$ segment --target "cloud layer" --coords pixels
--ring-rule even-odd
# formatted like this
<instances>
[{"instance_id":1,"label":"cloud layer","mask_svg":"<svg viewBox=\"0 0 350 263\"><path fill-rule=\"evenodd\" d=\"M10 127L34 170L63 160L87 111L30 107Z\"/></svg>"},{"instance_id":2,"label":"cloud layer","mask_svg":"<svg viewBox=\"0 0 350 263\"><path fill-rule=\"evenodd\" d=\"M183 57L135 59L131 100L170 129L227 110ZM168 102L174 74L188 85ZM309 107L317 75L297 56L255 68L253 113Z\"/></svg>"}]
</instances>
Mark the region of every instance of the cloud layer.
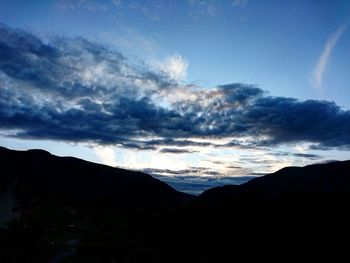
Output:
<instances>
[{"instance_id":1,"label":"cloud layer","mask_svg":"<svg viewBox=\"0 0 350 263\"><path fill-rule=\"evenodd\" d=\"M56 38L45 40L27 32L13 29L0 25L0 124L3 134L20 138L45 139L79 142L94 142L138 149L157 149L161 146L167 147L166 152L181 152L168 147L199 146L228 147L265 147L302 142L310 143L314 148L320 149L333 148L350 149L350 111L342 109L333 102L312 100L302 101L293 98L275 97L269 96L258 87L240 83L224 85L209 89L179 82L166 72L149 68L144 65L129 60L118 52L80 38ZM218 145L208 142L198 141L198 139L223 139L232 139L231 143Z\"/></svg>"}]
</instances>

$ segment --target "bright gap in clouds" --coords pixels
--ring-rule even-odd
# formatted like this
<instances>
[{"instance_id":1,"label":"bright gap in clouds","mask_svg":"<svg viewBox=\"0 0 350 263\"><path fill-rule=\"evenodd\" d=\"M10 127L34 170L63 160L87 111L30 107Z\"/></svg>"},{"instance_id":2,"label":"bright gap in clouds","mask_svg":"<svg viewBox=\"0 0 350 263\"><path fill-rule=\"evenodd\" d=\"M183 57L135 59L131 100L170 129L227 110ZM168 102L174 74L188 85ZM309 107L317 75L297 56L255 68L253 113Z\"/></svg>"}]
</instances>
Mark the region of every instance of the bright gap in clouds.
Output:
<instances>
[{"instance_id":1,"label":"bright gap in clouds","mask_svg":"<svg viewBox=\"0 0 350 263\"><path fill-rule=\"evenodd\" d=\"M98 147L94 147L94 152L102 163L114 167L118 165L117 161L116 160L116 156L114 151L111 147L101 146L96 146Z\"/></svg>"},{"instance_id":2,"label":"bright gap in clouds","mask_svg":"<svg viewBox=\"0 0 350 263\"><path fill-rule=\"evenodd\" d=\"M310 145L304 143L296 144L293 151L288 147L278 147L273 151L266 149L255 149L223 148L217 149L210 147L189 147L194 152L188 153L164 153L158 150L144 150L140 151L133 149L127 149L114 146L96 145L90 145L85 143L71 144L62 142L27 140L23 140L11 138L0 138L0 145L13 149L24 150L31 148L38 148L47 150L56 155L63 156L73 156L87 160L104 164L116 167L140 171L148 173L159 179L164 181L179 190L194 194L198 194L207 189L215 186L227 184L240 184L245 182L250 179L263 174L273 172L283 167L292 165L303 166L311 163L328 161L330 159L346 159L345 156L340 155L338 151L328 151L328 156L317 157L318 152L308 148ZM304 157L312 157L314 153L316 159L311 160ZM223 143L223 140L217 140L212 143ZM295 155L288 155L287 153L295 152Z\"/></svg>"}]
</instances>

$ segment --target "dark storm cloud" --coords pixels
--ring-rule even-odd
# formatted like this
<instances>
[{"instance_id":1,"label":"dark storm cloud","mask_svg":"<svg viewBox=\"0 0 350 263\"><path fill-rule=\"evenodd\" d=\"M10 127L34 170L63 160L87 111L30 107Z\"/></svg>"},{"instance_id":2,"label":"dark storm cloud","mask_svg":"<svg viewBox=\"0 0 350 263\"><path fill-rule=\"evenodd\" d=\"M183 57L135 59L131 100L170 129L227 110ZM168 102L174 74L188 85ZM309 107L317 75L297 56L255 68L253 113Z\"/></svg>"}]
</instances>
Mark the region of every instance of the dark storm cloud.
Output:
<instances>
[{"instance_id":1,"label":"dark storm cloud","mask_svg":"<svg viewBox=\"0 0 350 263\"><path fill-rule=\"evenodd\" d=\"M247 126L252 125L248 131L249 134L258 136L263 134L271 138L262 140L257 144L264 145L269 145L283 143L303 141L317 143L322 145L331 147L350 146L350 111L344 111L333 102L312 100L300 101L291 98L273 97L264 97L256 100L253 105L246 110L238 119Z\"/></svg>"},{"instance_id":2,"label":"dark storm cloud","mask_svg":"<svg viewBox=\"0 0 350 263\"><path fill-rule=\"evenodd\" d=\"M185 149L171 148L164 148L159 151L162 153L171 153L176 154L189 153L193 153L198 151L187 150Z\"/></svg>"},{"instance_id":3,"label":"dark storm cloud","mask_svg":"<svg viewBox=\"0 0 350 263\"><path fill-rule=\"evenodd\" d=\"M231 169L243 169L243 167L237 166L232 166L228 165L230 166L226 166L226 168Z\"/></svg>"},{"instance_id":4,"label":"dark storm cloud","mask_svg":"<svg viewBox=\"0 0 350 263\"><path fill-rule=\"evenodd\" d=\"M95 65L100 62L104 62L107 66L104 71L121 72L125 60L122 55L116 52L112 53L105 48L101 46L93 44L81 38L71 39L55 39L51 44L46 44L41 40L35 36L23 31L17 30L13 30L4 26L0 26L0 68L1 72L14 81L18 81L26 91L35 90L39 90L45 93L54 93L60 97L64 97L68 99L79 98L86 96L97 96L100 91L102 92L106 90L106 86L91 85L91 83L81 81L79 74L87 70L90 64Z\"/></svg>"},{"instance_id":5,"label":"dark storm cloud","mask_svg":"<svg viewBox=\"0 0 350 263\"><path fill-rule=\"evenodd\" d=\"M323 158L321 157L323 156L316 154L311 154L299 153L295 153L291 155L294 155L292 156L306 158L311 160L315 160Z\"/></svg>"},{"instance_id":6,"label":"dark storm cloud","mask_svg":"<svg viewBox=\"0 0 350 263\"><path fill-rule=\"evenodd\" d=\"M196 177L205 173L207 175L222 175L217 172L218 171L213 171L208 168L204 167L190 167L189 169L175 170L168 169L148 168L142 169L142 173L143 172L151 174L164 175L164 174L171 175L182 175L180 176L186 175L186 177L196 176L194 177Z\"/></svg>"},{"instance_id":7,"label":"dark storm cloud","mask_svg":"<svg viewBox=\"0 0 350 263\"><path fill-rule=\"evenodd\" d=\"M164 139L150 140L142 142L138 142L139 144L143 144L145 147L163 146L167 145L168 146L185 147L189 146L206 147L208 146L219 147L219 145L208 142L199 142L191 140L185 139L176 139L166 138Z\"/></svg>"},{"instance_id":8,"label":"dark storm cloud","mask_svg":"<svg viewBox=\"0 0 350 263\"><path fill-rule=\"evenodd\" d=\"M207 89L178 83L162 71L148 69L144 66L132 62L116 51L80 38L57 38L43 40L35 35L0 25L0 125L3 131L11 131L12 136L20 138L46 139L72 141L90 141L106 144L113 144L136 149L157 149L161 146L182 146L243 147L250 148L302 142L314 143L310 148L325 149L334 148L350 150L350 111L342 109L333 102L312 100L302 101L291 98L267 96L259 87L239 83L220 86L212 89ZM233 138L237 138L224 146L208 142L197 142L193 138ZM247 137L251 139L243 141L238 139ZM303 156L298 157L317 158L317 156Z\"/></svg>"},{"instance_id":9,"label":"dark storm cloud","mask_svg":"<svg viewBox=\"0 0 350 263\"><path fill-rule=\"evenodd\" d=\"M166 121L171 123L181 116L173 110L169 110L156 106L148 96L154 92L153 88L162 89L173 84L165 76L142 70L136 66L127 63L124 57L118 53L82 39L55 39L47 45L41 39L23 31L13 30L1 25L0 30L0 83L1 87L0 100L0 126L7 129L19 129L17 137L66 140L71 141L82 141L91 140L103 143L121 143L131 147L134 143L128 139L132 136L141 136L149 134L157 134L161 128L158 122Z\"/></svg>"},{"instance_id":10,"label":"dark storm cloud","mask_svg":"<svg viewBox=\"0 0 350 263\"><path fill-rule=\"evenodd\" d=\"M292 156L297 157L304 158L308 159L313 160L321 159L322 157L321 155L315 154L299 153L280 152L273 152L272 155L279 156Z\"/></svg>"}]
</instances>

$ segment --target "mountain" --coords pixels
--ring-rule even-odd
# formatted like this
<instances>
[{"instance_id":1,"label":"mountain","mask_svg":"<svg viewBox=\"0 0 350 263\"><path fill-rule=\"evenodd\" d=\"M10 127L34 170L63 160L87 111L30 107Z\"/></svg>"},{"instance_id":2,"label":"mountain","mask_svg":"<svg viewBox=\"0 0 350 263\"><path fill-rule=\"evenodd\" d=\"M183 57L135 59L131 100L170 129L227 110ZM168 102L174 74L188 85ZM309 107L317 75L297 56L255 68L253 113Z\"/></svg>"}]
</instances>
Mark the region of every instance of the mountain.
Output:
<instances>
[{"instance_id":1,"label":"mountain","mask_svg":"<svg viewBox=\"0 0 350 263\"><path fill-rule=\"evenodd\" d=\"M276 197L288 195L305 195L350 196L350 161L340 161L323 164L310 165L303 167L286 167L274 173L253 179L241 185L228 185L209 189L201 194L200 198L205 200L224 199L231 198L239 195L260 194L267 195L271 197Z\"/></svg>"},{"instance_id":2,"label":"mountain","mask_svg":"<svg viewBox=\"0 0 350 263\"><path fill-rule=\"evenodd\" d=\"M197 198L179 192L146 174L117 169L69 157L58 157L41 150L15 151L1 148L0 203L1 209L1 199L12 200L4 194L14 190L28 208L23 210L20 217L10 223L8 228L0 230L0 262L42 263L51 262L166 262L170 263L187 262L296 262L300 261L315 262L346 262L350 260L348 249L350 245L350 214L348 210L350 203L350 161L312 165L304 167L289 167L268 175L254 179L242 185L231 185L209 189Z\"/></svg>"},{"instance_id":3,"label":"mountain","mask_svg":"<svg viewBox=\"0 0 350 263\"><path fill-rule=\"evenodd\" d=\"M350 203L350 161L342 161L333 163L310 165L303 167L286 167L274 173L257 178L240 185L229 185L210 189L202 193L199 198L201 218L206 218L205 222L218 222L217 231L224 231L224 234L217 233L209 226L209 240L217 240L220 245L227 246L236 250L235 258L239 262L294 262L301 261L320 262L324 260L334 262L350 259L347 248L350 244L350 214L348 210Z\"/></svg>"},{"instance_id":4,"label":"mountain","mask_svg":"<svg viewBox=\"0 0 350 263\"><path fill-rule=\"evenodd\" d=\"M192 196L177 191L166 184L154 178L147 174L109 167L104 165L94 163L71 157L58 157L42 150L14 151L2 147L0 150L1 170L0 181L0 192L11 186L14 182L19 187L26 197L27 201L33 197L55 197L59 196L72 199L91 201L101 200L125 207L145 207L171 206L178 205L193 198Z\"/></svg>"}]
</instances>

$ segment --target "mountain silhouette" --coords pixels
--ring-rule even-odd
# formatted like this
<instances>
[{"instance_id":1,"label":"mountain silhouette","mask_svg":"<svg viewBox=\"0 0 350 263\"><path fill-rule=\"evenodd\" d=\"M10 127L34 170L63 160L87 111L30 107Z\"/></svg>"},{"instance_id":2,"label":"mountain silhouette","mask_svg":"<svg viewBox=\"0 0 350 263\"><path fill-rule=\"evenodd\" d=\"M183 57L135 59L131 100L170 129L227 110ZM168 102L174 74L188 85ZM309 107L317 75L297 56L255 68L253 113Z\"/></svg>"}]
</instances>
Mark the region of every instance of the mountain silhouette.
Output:
<instances>
[{"instance_id":1,"label":"mountain silhouette","mask_svg":"<svg viewBox=\"0 0 350 263\"><path fill-rule=\"evenodd\" d=\"M15 151L0 147L0 158L2 165L2 171L0 177L0 191L8 187L15 182L24 190L29 199L31 195L38 196L46 196L63 195L81 200L102 200L126 207L161 206L167 206L178 205L194 197L175 190L166 184L154 178L147 174L120 169L94 163L71 157L58 157L42 150Z\"/></svg>"},{"instance_id":2,"label":"mountain silhouette","mask_svg":"<svg viewBox=\"0 0 350 263\"><path fill-rule=\"evenodd\" d=\"M208 200L213 199L223 199L241 195L245 195L254 193L268 195L272 197L278 197L282 195L339 195L350 195L350 161L339 161L330 163L309 165L304 167L287 167L275 172L261 177L255 178L241 185L228 185L209 189L203 192L200 196L200 198Z\"/></svg>"},{"instance_id":3,"label":"mountain silhouette","mask_svg":"<svg viewBox=\"0 0 350 263\"><path fill-rule=\"evenodd\" d=\"M230 185L209 189L197 197L181 193L146 174L114 168L69 157L58 157L41 150L16 151L0 148L1 171L0 180L0 209L6 201L14 206L13 219L6 229L0 230L0 262L93 262L165 262L169 263L188 262L296 262L300 261L319 262L346 262L350 260L348 249L350 245L350 215L348 211L350 203L350 161L311 165L303 167L288 167L271 174L254 179L242 185ZM11 198L11 193L16 194L18 200ZM22 206L19 214L16 206Z\"/></svg>"},{"instance_id":4,"label":"mountain silhouette","mask_svg":"<svg viewBox=\"0 0 350 263\"><path fill-rule=\"evenodd\" d=\"M320 262L324 260L335 262L350 259L347 248L350 244L350 216L348 209L350 202L350 161L342 161L323 164L310 165L303 167L286 167L274 173L253 179L241 185L228 185L207 190L198 197L202 208L198 209L203 213L201 218L211 218L205 222L214 220L224 227L225 235L214 232L208 234L213 241L222 238L218 243L239 249L234 256L238 262L259 262L263 261L276 262L294 262L301 261Z\"/></svg>"}]
</instances>

